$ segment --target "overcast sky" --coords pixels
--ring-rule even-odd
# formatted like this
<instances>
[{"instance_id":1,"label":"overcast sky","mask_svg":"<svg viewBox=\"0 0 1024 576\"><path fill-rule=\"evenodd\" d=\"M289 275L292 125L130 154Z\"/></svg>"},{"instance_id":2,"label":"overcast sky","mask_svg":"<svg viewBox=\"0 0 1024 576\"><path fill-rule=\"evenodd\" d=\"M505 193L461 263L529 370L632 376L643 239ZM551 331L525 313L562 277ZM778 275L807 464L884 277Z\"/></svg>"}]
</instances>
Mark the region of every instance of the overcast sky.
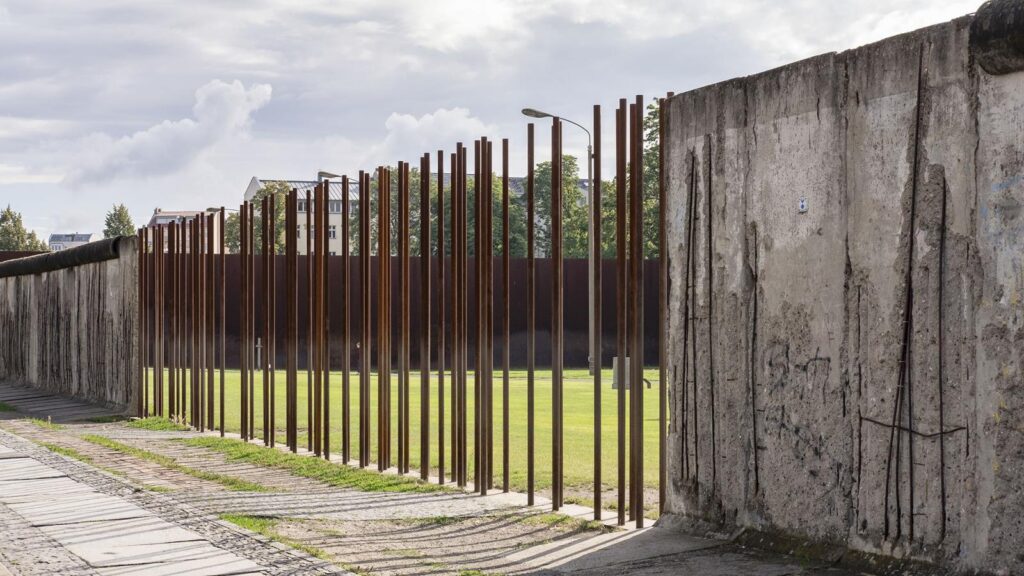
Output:
<instances>
[{"instance_id":1,"label":"overcast sky","mask_svg":"<svg viewBox=\"0 0 1024 576\"><path fill-rule=\"evenodd\" d=\"M589 123L593 103L604 104L609 127L616 98L679 92L833 50L841 50L973 12L981 0L725 0L701 3L676 0L337 0L332 2L269 0L226 1L0 0L0 204L13 206L38 233L102 231L104 214L115 201L127 204L137 224L147 221L154 208L199 209L209 206L237 206L249 178L314 179L318 169L342 173L407 159L483 135L513 139L512 175L524 174L525 119L518 111L528 105ZM566 128L566 153L585 147L585 135Z\"/></svg>"}]
</instances>

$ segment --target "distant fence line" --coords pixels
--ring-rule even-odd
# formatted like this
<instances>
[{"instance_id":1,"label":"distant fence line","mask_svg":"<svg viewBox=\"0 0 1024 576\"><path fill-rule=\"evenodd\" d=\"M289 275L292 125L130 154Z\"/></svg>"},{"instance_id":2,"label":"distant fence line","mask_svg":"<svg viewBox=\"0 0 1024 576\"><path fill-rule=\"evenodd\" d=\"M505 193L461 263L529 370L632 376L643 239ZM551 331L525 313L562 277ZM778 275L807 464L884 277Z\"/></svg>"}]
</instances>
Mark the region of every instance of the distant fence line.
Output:
<instances>
[{"instance_id":1,"label":"distant fence line","mask_svg":"<svg viewBox=\"0 0 1024 576\"><path fill-rule=\"evenodd\" d=\"M587 368L589 352L588 343L587 284L573 283L566 286L566 303L565 314L565 363L567 367ZM512 369L526 368L527 309L525 295L527 264L526 258L512 258L510 262L510 331L511 335L510 358ZM236 254L226 254L225 258L227 274L226 323L226 368L238 369L241 362L241 301L237 287L241 268L241 257ZM645 307L644 329L645 347L657 349L657 260L645 261L644 287ZM336 370L342 366L342 327L344 320L340 304L328 309L328 346L331 367ZM550 363L550 300L538 299L536 312L538 337L536 361L543 365ZM605 367L610 367L610 358L614 356L615 300L609 297L602 301L602 318ZM277 276L275 337L282 340L285 334L283 277ZM540 294L550 293L551 273L550 259L536 259L537 289ZM342 256L328 256L330 291L340 295ZM305 348L309 322L307 301L300 299L297 321L300 347ZM602 260L602 291L609 296L615 293L614 260ZM589 263L584 259L566 259L564 264L567 277L585 277ZM421 321L421 302L415 292L409 302L411 329L414 334L419 332ZM306 256L298 255L297 259L299 295L307 294ZM436 284L431 295L431 325L434 334L440 327ZM353 305L359 301L360 279L356 273L349 277L349 292ZM420 261L414 258L410 263L410 285L419 287ZM410 350L412 362L419 363L420 341L413 338ZM360 320L357 315L349 315L349 333L358 334ZM264 270L258 265L253 271L256 283L262 286ZM446 273L445 300L451 300L450 273ZM258 326L263 326L263 310L257 308L254 320ZM277 366L283 365L286 351L279 349L276 353ZM257 340L252 354L265 354L261 339ZM147 293L147 312L152 315L153 293ZM400 304L398 292L394 291L391 298L392 308ZM475 366L475 347L470 346L469 365ZM305 370L307 357L300 354L299 368ZM477 311L471 307L469 321L475 324ZM278 269L283 269L284 256L277 255ZM350 267L356 268L358 256L350 256ZM496 281L501 283L503 270L495 270ZM356 362L358 351L352 348L350 362ZM436 343L432 348L432 363L437 361ZM396 270L400 264L398 257L393 257L392 268ZM447 341L444 354L450 355L451 342ZM168 257L164 264L168 269L175 264ZM445 326L450 322L450 310L446 310ZM166 314L170 313L170 301L165 301ZM436 256L430 268L437 270ZM374 292L372 296L375 311L377 296ZM164 347L171 346L170 340L163 340ZM472 344L476 341L476 333L470 335ZM470 272L470 283L475 276Z\"/></svg>"}]
</instances>

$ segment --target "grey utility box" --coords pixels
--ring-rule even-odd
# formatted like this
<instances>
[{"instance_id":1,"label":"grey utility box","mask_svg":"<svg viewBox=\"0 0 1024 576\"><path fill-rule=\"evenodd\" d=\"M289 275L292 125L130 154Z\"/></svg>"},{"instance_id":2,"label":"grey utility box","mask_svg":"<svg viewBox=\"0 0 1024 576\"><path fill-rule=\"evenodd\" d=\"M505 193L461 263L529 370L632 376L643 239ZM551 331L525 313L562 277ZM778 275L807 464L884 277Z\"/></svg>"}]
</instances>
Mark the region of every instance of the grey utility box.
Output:
<instances>
[{"instance_id":1,"label":"grey utility box","mask_svg":"<svg viewBox=\"0 0 1024 576\"><path fill-rule=\"evenodd\" d=\"M612 370L613 374L612 383L612 389L618 389L619 384L618 379L619 372L618 365L619 359L617 356L613 358ZM625 374L626 376L625 389L629 391L629 376L630 364L628 356L625 360Z\"/></svg>"}]
</instances>

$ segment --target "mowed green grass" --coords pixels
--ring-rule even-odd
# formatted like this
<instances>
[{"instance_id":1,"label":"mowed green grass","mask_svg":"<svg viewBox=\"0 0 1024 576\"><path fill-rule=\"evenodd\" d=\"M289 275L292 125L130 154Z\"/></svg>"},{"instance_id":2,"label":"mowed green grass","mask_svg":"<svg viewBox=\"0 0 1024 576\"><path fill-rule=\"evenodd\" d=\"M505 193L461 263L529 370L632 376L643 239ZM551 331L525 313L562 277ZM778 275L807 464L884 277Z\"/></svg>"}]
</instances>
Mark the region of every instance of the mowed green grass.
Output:
<instances>
[{"instance_id":1,"label":"mowed green grass","mask_svg":"<svg viewBox=\"0 0 1024 576\"><path fill-rule=\"evenodd\" d=\"M567 486L592 486L594 475L594 380L585 369L564 371L564 469ZM509 404L510 483L513 490L525 491L527 482L528 402L526 370L510 371ZM550 487L552 478L552 392L550 371L537 371L535 379L535 481L538 489ZM612 373L608 368L602 372L601 432L602 444L602 479L606 486L614 485L617 475L617 390L611 389ZM643 376L654 385L644 389L644 479L647 486L656 487L658 479L658 402L657 369L648 369ZM342 374L333 371L330 376L330 440L332 459L340 461L342 436ZM420 378L418 372L412 372L410 378L410 467L417 470L420 462ZM241 373L237 369L225 371L225 426L228 432L238 432L240 428ZM502 425L502 373L496 370L493 390L494 446L494 477L496 485L500 485L503 466ZM430 381L430 458L432 471L436 473L439 461L438 440L438 374L433 372ZM353 372L350 377L350 456L358 459L359 375ZM276 442L285 442L285 372L277 370L275 388ZM445 467L447 477L451 468L451 376L447 372L444 379ZM298 421L301 446L307 443L307 390L306 371L298 372ZM371 460L377 461L377 375L371 373L369 409ZM473 476L473 376L470 372L467 386L469 390L467 434L469 476ZM392 425L392 460L397 460L398 376L393 374L391 383ZM257 372L255 389L255 430L257 438L262 438L263 413L262 372ZM215 424L219 425L219 372L215 371ZM628 413L629 390L626 399Z\"/></svg>"}]
</instances>

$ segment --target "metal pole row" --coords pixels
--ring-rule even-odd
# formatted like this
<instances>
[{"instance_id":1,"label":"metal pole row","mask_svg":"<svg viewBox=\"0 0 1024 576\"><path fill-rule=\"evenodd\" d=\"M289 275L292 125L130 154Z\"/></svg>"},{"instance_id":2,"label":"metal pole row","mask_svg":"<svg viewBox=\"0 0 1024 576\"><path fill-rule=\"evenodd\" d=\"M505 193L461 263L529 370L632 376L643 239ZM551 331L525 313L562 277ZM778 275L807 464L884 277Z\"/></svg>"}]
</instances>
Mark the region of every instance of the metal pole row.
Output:
<instances>
[{"instance_id":1,"label":"metal pole row","mask_svg":"<svg viewBox=\"0 0 1024 576\"><path fill-rule=\"evenodd\" d=\"M510 376L512 353L512 208L509 139L501 140L500 199L495 197L494 141L484 137L473 142L472 183L468 167L470 151L460 143L448 158L448 186L445 181L445 152L438 150L434 175L430 152L419 157L419 230L414 230L413 169L406 161L340 180L340 287L332 282L331 182L321 182L313 189L241 204L239 215L239 275L230 281L225 246L225 209L184 221L139 230L139 413L165 415L225 435L227 340L227 291L231 289L240 303L240 427L243 440L256 438L256 403L259 394L263 445L276 445L277 242L284 237L285 432L288 449L298 450L300 313L305 320L306 448L316 456L331 457L331 292L337 290L341 327L341 458L406 474L413 468L412 301L418 288L419 419L419 477L426 480L436 468L440 484L449 481L484 494L495 487L495 442L501 442L500 489L509 492L512 475ZM619 100L615 121L615 325L618 522L644 524L644 235L644 101L639 95L634 102ZM551 123L549 254L550 271L551 461L550 494L554 511L565 503L565 231L562 224L575 206L565 206L562 118ZM531 505L538 490L536 446L537 215L534 124L527 125L526 230L526 491ZM601 519L604 502L603 390L602 265L590 268L593 362L593 498L595 519ZM658 274L658 411L659 511L664 501L668 407L664 333L668 294L664 211L657 221L661 257ZM593 178L589 218L593 235L589 257L598 264L602 258L602 107L593 106ZM499 339L501 438L495 439L495 338ZM663 152L659 149L658 201L665 204ZM358 404L353 411L352 352L358 361ZM411 263L414 242L419 245L418 287L414 289ZM659 138L664 140L665 100L658 102ZM350 245L351 217L356 217L358 255ZM371 407L376 399L376 445L371 444ZM278 202L284 200L284 230L277 230ZM301 252L300 212L305 212L305 252ZM357 210L350 205L350 184L358 188ZM436 458L433 453L432 418L437 417ZM500 237L496 239L495 204L500 208ZM358 312L352 309L352 282L356 282ZM354 321L360 331L353 348L350 331ZM431 390L431 370L437 369L438 389ZM256 370L261 371L262 387L256 391ZM436 177L437 205L430 194ZM376 398L371 383L376 369ZM397 189L392 199L392 171Z\"/></svg>"}]
</instances>

